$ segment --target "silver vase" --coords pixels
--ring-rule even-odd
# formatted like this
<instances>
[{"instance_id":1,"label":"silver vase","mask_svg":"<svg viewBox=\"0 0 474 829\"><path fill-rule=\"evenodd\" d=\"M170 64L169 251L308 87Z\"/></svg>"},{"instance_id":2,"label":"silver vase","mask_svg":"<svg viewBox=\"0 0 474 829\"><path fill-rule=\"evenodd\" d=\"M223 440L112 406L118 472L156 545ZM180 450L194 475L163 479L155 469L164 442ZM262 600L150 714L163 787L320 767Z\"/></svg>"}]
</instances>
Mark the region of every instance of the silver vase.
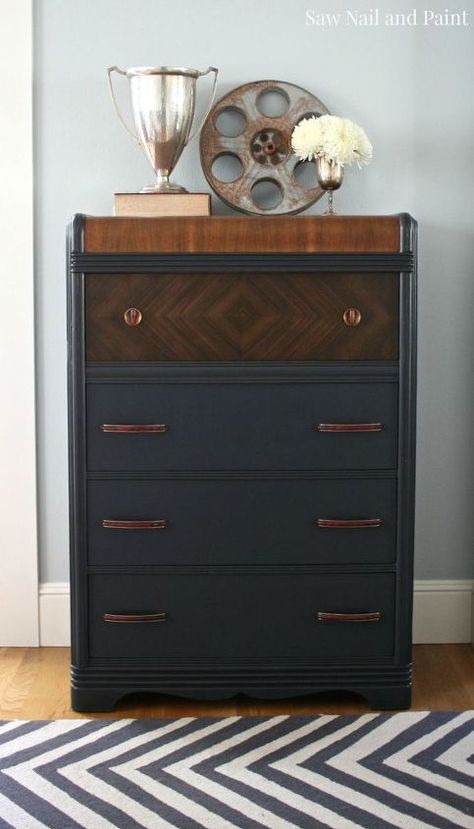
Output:
<instances>
[{"instance_id":1,"label":"silver vase","mask_svg":"<svg viewBox=\"0 0 474 829\"><path fill-rule=\"evenodd\" d=\"M198 134L208 115L213 103L216 87L218 70L213 66L204 71L186 68L160 67L132 67L125 71L114 65L107 70L110 93L117 116L137 144L143 148L156 174L156 181L153 185L142 188L141 192L147 193L155 192L166 193L187 192L185 188L170 182L169 178L185 146ZM209 105L199 127L190 135L194 115L197 79L214 72L214 80ZM132 111L136 134L129 127L123 117L118 106L112 82L113 71L129 78Z\"/></svg>"},{"instance_id":2,"label":"silver vase","mask_svg":"<svg viewBox=\"0 0 474 829\"><path fill-rule=\"evenodd\" d=\"M323 157L316 158L316 172L319 185L328 192L328 206L323 215L335 215L333 203L333 191L339 189L342 183L344 174L344 169L343 165Z\"/></svg>"}]
</instances>

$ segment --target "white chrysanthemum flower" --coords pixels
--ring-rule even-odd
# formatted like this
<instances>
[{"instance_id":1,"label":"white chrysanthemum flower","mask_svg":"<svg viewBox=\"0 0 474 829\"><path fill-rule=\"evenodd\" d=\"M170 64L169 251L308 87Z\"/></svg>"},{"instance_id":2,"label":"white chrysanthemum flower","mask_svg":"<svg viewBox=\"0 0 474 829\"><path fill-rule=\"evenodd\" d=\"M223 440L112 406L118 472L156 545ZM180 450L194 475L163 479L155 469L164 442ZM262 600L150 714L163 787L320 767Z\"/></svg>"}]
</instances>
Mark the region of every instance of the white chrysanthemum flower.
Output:
<instances>
[{"instance_id":1,"label":"white chrysanthemum flower","mask_svg":"<svg viewBox=\"0 0 474 829\"><path fill-rule=\"evenodd\" d=\"M363 129L348 119L330 115L324 115L318 118L313 116L302 120L294 129L292 135L292 147L297 157L301 160L312 160L317 157L324 157L339 164L349 166L355 162L359 167L363 164L368 164L372 157L372 146Z\"/></svg>"},{"instance_id":2,"label":"white chrysanthemum flower","mask_svg":"<svg viewBox=\"0 0 474 829\"><path fill-rule=\"evenodd\" d=\"M300 160L311 161L320 154L321 148L319 145L322 137L322 132L319 126L320 118L313 117L304 119L297 124L293 131L291 141L293 150Z\"/></svg>"}]
</instances>

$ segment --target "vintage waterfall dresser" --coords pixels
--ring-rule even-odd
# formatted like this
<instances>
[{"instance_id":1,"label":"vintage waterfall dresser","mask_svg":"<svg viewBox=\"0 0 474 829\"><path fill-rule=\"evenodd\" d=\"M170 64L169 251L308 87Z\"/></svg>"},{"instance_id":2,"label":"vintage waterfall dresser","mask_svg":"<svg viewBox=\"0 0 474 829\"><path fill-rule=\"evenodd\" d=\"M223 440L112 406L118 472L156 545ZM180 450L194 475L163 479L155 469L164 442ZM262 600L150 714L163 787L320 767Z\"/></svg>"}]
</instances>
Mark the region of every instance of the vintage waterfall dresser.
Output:
<instances>
[{"instance_id":1,"label":"vintage waterfall dresser","mask_svg":"<svg viewBox=\"0 0 474 829\"><path fill-rule=\"evenodd\" d=\"M68 230L68 265L72 645L72 696L74 710L107 711L125 694L143 690L212 700L241 693L266 699L339 689L357 691L375 708L401 708L410 705L415 417L416 223L406 213L398 216L221 218L111 218L76 215Z\"/></svg>"}]
</instances>

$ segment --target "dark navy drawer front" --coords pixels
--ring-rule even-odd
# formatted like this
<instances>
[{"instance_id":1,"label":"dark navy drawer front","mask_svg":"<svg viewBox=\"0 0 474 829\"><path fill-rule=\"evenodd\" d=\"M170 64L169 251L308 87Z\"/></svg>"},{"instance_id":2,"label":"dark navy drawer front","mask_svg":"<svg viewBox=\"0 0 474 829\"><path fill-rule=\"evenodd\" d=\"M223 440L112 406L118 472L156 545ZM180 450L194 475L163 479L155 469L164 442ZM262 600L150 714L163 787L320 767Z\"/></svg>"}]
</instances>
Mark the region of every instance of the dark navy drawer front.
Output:
<instances>
[{"instance_id":1,"label":"dark navy drawer front","mask_svg":"<svg viewBox=\"0 0 474 829\"><path fill-rule=\"evenodd\" d=\"M89 470L105 470L322 469L380 469L395 468L397 463L397 424L398 388L396 383L285 383L213 383L185 384L119 383L89 384L87 392L87 437ZM104 424L159 424L167 427L167 431L144 434L105 433L99 428ZM382 431L337 433L316 431L319 423L375 423L383 424Z\"/></svg>"},{"instance_id":2,"label":"dark navy drawer front","mask_svg":"<svg viewBox=\"0 0 474 829\"><path fill-rule=\"evenodd\" d=\"M396 545L396 480L342 478L327 480L185 480L139 481L130 480L90 481L88 487L88 562L93 565L254 564L377 563L394 561ZM319 528L318 520L381 519L381 526ZM102 521L165 521L165 526L103 527Z\"/></svg>"},{"instance_id":3,"label":"dark navy drawer front","mask_svg":"<svg viewBox=\"0 0 474 829\"><path fill-rule=\"evenodd\" d=\"M394 620L394 576L390 574L340 574L336 579L331 575L260 574L177 574L158 576L122 574L95 575L90 577L90 657L95 658L174 658L193 657L214 658L255 657L344 659L361 657L388 658L393 654ZM351 614L374 612L380 613L380 620L372 622L315 621L317 612ZM166 621L134 623L103 622L103 614L137 615L166 614Z\"/></svg>"}]
</instances>

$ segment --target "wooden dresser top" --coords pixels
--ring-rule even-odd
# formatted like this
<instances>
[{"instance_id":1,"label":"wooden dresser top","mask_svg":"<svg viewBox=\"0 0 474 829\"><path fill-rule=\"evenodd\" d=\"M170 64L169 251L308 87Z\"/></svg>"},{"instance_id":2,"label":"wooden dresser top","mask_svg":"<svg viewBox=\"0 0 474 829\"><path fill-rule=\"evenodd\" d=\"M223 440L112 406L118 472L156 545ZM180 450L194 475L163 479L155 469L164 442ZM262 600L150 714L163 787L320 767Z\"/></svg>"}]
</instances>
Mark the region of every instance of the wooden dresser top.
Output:
<instances>
[{"instance_id":1,"label":"wooden dresser top","mask_svg":"<svg viewBox=\"0 0 474 829\"><path fill-rule=\"evenodd\" d=\"M395 253L408 250L405 230L412 220L405 214L387 216L341 216L327 217L317 216L295 217L181 217L146 218L84 216L84 252L89 253L172 253L176 252L201 253L351 253Z\"/></svg>"}]
</instances>

